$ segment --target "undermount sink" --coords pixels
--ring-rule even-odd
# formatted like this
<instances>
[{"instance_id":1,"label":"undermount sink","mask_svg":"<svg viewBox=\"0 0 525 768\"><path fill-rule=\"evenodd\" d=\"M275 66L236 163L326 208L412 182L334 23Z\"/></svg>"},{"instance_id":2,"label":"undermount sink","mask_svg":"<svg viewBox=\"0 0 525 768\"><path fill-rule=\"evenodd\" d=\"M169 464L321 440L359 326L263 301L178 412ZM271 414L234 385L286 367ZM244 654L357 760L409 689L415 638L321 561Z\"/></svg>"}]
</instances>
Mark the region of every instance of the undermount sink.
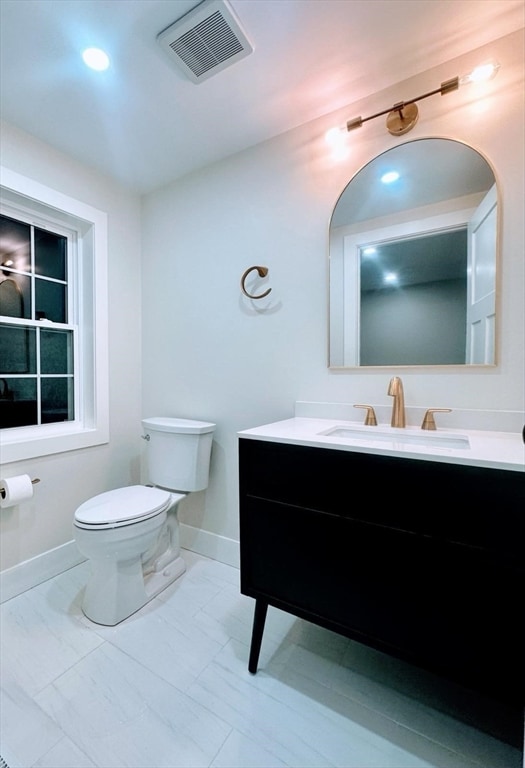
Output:
<instances>
[{"instance_id":1,"label":"undermount sink","mask_svg":"<svg viewBox=\"0 0 525 768\"><path fill-rule=\"evenodd\" d=\"M378 428L373 426L360 429L343 426L338 426L318 434L351 441L384 442L399 444L406 444L461 449L470 449L470 444L468 436L447 434L425 431L413 431L395 428Z\"/></svg>"}]
</instances>

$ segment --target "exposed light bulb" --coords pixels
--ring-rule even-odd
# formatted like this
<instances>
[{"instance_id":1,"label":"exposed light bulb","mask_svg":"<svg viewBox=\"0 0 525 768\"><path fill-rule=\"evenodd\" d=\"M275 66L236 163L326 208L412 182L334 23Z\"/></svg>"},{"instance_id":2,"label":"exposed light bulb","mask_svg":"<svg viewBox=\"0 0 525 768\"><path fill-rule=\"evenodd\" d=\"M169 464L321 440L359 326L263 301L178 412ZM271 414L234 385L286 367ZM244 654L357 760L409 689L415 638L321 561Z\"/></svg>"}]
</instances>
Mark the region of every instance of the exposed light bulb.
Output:
<instances>
[{"instance_id":1,"label":"exposed light bulb","mask_svg":"<svg viewBox=\"0 0 525 768\"><path fill-rule=\"evenodd\" d=\"M495 62L487 62L476 67L470 72L464 75L459 78L459 84L462 85L473 83L485 82L495 77L500 67L499 63Z\"/></svg>"},{"instance_id":2,"label":"exposed light bulb","mask_svg":"<svg viewBox=\"0 0 525 768\"><path fill-rule=\"evenodd\" d=\"M346 128L338 126L340 127L335 127L328 130L325 135L325 140L332 148L340 147L344 144L346 137Z\"/></svg>"},{"instance_id":3,"label":"exposed light bulb","mask_svg":"<svg viewBox=\"0 0 525 768\"><path fill-rule=\"evenodd\" d=\"M325 134L325 140L331 150L332 158L337 161L345 160L349 153L349 149L347 141L347 135L346 126L342 127L335 127L328 130Z\"/></svg>"}]
</instances>

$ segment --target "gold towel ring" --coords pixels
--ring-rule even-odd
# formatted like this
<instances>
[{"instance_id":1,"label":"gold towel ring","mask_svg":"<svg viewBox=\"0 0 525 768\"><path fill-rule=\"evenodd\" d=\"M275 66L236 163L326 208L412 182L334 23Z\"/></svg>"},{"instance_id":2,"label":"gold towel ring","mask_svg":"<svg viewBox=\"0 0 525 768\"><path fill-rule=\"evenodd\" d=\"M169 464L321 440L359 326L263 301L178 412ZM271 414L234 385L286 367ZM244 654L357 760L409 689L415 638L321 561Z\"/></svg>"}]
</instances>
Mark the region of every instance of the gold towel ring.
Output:
<instances>
[{"instance_id":1,"label":"gold towel ring","mask_svg":"<svg viewBox=\"0 0 525 768\"><path fill-rule=\"evenodd\" d=\"M268 268L261 266L252 266L245 271L242 276L240 283L242 291L248 298L253 299L261 299L265 297L273 290L269 288L264 292L258 295L251 294L246 290L245 285L245 281L249 273L253 271L253 270L257 270L259 277L266 277L268 273Z\"/></svg>"}]
</instances>

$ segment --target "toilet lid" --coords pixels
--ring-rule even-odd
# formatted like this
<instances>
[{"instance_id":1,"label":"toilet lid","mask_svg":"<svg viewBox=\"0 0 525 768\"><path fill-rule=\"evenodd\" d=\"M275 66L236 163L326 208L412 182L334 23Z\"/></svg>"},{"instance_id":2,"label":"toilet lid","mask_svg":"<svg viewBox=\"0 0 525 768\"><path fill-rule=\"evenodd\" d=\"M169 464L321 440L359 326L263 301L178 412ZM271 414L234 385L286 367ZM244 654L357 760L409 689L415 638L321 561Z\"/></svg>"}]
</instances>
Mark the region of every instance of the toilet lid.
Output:
<instances>
[{"instance_id":1,"label":"toilet lid","mask_svg":"<svg viewBox=\"0 0 525 768\"><path fill-rule=\"evenodd\" d=\"M75 520L88 525L101 525L135 521L139 519L151 517L163 511L169 506L171 494L167 491L151 487L137 485L114 490L100 494L83 503L75 512Z\"/></svg>"}]
</instances>

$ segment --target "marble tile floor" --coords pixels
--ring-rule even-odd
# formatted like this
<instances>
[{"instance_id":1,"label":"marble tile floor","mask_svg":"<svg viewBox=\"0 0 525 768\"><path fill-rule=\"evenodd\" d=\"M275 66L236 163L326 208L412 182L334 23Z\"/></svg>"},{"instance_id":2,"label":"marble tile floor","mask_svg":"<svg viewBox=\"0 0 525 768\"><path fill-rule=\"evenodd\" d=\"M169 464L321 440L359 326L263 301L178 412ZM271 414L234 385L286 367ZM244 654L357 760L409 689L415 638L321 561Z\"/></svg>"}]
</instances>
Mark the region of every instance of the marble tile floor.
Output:
<instances>
[{"instance_id":1,"label":"marble tile floor","mask_svg":"<svg viewBox=\"0 0 525 768\"><path fill-rule=\"evenodd\" d=\"M0 754L9 768L194 768L259 768L337 766L345 768L419 768L438 765L449 768L520 768L523 762L522 745L523 726L518 716L401 662L270 607L257 675L251 675L247 669L254 601L239 594L239 570L186 551L187 573L148 605L117 627L101 627L84 618L80 606L88 565L84 563L0 605L1 673L0 726Z\"/></svg>"}]
</instances>

